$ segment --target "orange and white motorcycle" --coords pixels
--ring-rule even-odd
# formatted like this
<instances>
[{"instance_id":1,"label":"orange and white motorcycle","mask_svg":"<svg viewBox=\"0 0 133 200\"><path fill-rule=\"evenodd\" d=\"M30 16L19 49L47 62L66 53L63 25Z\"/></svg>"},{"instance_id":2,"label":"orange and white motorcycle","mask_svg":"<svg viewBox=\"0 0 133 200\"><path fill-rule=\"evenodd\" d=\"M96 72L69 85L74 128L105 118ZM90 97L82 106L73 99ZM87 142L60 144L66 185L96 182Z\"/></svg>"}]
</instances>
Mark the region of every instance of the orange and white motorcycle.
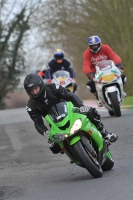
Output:
<instances>
[{"instance_id":1,"label":"orange and white motorcycle","mask_svg":"<svg viewBox=\"0 0 133 200\"><path fill-rule=\"evenodd\" d=\"M96 88L98 98L101 103L107 109L110 116L114 116L119 117L121 116L121 109L120 107L123 101L124 97L123 85L121 77L121 71L117 68L112 60L103 60L105 61L101 61L95 65L96 71L94 80Z\"/></svg>"}]
</instances>

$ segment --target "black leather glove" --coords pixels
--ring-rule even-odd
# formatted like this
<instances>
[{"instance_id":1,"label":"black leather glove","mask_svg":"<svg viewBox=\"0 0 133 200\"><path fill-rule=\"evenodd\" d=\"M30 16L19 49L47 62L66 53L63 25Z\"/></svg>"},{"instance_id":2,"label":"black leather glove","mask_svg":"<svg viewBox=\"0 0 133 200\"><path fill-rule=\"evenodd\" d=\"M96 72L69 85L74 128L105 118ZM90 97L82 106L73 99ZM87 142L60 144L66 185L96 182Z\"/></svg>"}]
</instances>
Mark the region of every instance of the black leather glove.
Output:
<instances>
[{"instance_id":1,"label":"black leather glove","mask_svg":"<svg viewBox=\"0 0 133 200\"><path fill-rule=\"evenodd\" d=\"M49 138L49 134L50 132L51 131L47 130L43 133L44 137Z\"/></svg>"},{"instance_id":2,"label":"black leather glove","mask_svg":"<svg viewBox=\"0 0 133 200\"><path fill-rule=\"evenodd\" d=\"M122 73L124 71L124 67L123 67L122 63L118 63L120 64L116 64L116 66Z\"/></svg>"},{"instance_id":3,"label":"black leather glove","mask_svg":"<svg viewBox=\"0 0 133 200\"><path fill-rule=\"evenodd\" d=\"M65 153L63 152L62 151L60 147L59 144L58 144L54 142L49 139L48 138L48 142L50 150L55 154L59 153L63 154L62 153Z\"/></svg>"},{"instance_id":4,"label":"black leather glove","mask_svg":"<svg viewBox=\"0 0 133 200\"><path fill-rule=\"evenodd\" d=\"M94 73L91 72L87 74L87 76L89 80L93 80L94 76Z\"/></svg>"},{"instance_id":5,"label":"black leather glove","mask_svg":"<svg viewBox=\"0 0 133 200\"><path fill-rule=\"evenodd\" d=\"M91 109L90 108L89 106L84 106L86 105L82 106L78 109L80 109L80 113L83 114L89 113L87 112Z\"/></svg>"}]
</instances>

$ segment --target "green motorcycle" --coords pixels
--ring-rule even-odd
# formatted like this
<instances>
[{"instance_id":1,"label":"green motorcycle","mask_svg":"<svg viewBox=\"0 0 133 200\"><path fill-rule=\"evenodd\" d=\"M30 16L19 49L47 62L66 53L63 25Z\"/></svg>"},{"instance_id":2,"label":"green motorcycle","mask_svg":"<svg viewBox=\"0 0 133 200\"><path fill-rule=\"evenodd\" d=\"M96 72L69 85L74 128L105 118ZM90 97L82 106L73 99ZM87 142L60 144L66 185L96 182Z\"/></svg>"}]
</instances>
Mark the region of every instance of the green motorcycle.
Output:
<instances>
[{"instance_id":1,"label":"green motorcycle","mask_svg":"<svg viewBox=\"0 0 133 200\"><path fill-rule=\"evenodd\" d=\"M88 171L93 177L98 178L102 176L103 172L103 171L112 169L114 165L114 162L111 154L109 150L109 143L103 139L102 135L101 134L98 130L95 125L90 122L86 115L80 113L79 108L75 107L74 106L71 102L61 102L51 107L48 114L45 118L50 127L50 140L56 143L58 143L62 151L63 152L77 165L87 169Z\"/></svg>"}]
</instances>

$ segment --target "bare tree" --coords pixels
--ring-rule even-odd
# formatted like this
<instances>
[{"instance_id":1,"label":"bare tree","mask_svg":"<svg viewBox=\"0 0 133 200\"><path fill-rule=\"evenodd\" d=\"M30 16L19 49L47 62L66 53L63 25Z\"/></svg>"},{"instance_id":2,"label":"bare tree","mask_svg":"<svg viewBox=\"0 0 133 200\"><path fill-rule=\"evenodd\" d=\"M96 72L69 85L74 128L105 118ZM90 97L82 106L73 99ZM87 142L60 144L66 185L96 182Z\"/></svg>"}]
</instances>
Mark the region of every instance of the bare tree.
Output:
<instances>
[{"instance_id":1,"label":"bare tree","mask_svg":"<svg viewBox=\"0 0 133 200\"><path fill-rule=\"evenodd\" d=\"M15 0L13 4L9 6L8 1L2 1L1 4L1 8L0 29L0 81L1 79L0 86L0 106L1 110L5 106L3 102L3 100L6 96L9 91L13 91L18 86L20 79L21 75L23 74L26 67L25 62L25 56L24 41L26 38L27 29L28 30L30 29L29 22L31 16L38 8L38 3L31 1L26 1L23 6L18 9L16 13L12 10L17 2L17 0ZM4 12L8 10L8 13Z\"/></svg>"}]
</instances>

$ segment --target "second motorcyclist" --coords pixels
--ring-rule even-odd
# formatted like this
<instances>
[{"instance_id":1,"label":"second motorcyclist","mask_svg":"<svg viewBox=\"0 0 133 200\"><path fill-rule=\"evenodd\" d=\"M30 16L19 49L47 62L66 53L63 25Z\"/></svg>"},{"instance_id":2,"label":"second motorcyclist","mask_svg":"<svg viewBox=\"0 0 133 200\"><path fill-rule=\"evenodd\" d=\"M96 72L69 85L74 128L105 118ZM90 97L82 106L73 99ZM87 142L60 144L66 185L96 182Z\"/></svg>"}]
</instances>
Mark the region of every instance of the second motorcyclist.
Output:
<instances>
[{"instance_id":1,"label":"second motorcyclist","mask_svg":"<svg viewBox=\"0 0 133 200\"><path fill-rule=\"evenodd\" d=\"M103 44L102 43L100 37L96 35L92 36L91 35L88 39L88 43L89 47L84 51L83 58L83 71L87 76L89 80L87 83L87 87L90 91L96 97L98 101L97 102L98 106L102 106L100 101L98 99L96 92L95 84L93 80L95 72L95 66L99 61L106 60L110 60L114 61L115 65L119 68L120 71L123 71L124 69L121 58L112 50L110 46ZM123 73L121 76L123 84L124 85L126 81L126 77ZM124 91L123 96L126 96L126 94Z\"/></svg>"}]
</instances>

